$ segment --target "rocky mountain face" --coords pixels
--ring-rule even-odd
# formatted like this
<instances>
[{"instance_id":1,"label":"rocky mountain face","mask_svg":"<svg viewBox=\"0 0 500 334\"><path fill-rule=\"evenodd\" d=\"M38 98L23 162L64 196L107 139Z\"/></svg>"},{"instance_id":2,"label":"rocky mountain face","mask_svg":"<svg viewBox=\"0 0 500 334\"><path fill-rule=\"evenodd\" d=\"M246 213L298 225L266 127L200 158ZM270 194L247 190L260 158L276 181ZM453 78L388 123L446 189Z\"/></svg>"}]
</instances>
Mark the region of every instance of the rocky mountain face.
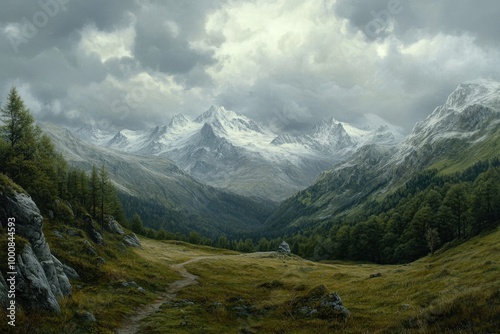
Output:
<instances>
[{"instance_id":1,"label":"rocky mountain face","mask_svg":"<svg viewBox=\"0 0 500 334\"><path fill-rule=\"evenodd\" d=\"M8 218L15 217L16 235L27 240L27 244L23 245L20 241L16 241L17 245L16 268L16 302L20 303L25 309L45 309L51 311L60 312L59 298L70 296L72 288L66 272L73 273L72 269L64 265L52 254L49 246L46 241L42 228L43 219L38 208L28 195L11 189L4 189L0 194L0 221L5 224ZM2 275L0 279L0 299L4 305L7 301L7 286L6 281L7 277Z\"/></svg>"},{"instance_id":2,"label":"rocky mountain face","mask_svg":"<svg viewBox=\"0 0 500 334\"><path fill-rule=\"evenodd\" d=\"M415 173L428 168L448 168L455 165L466 166L483 159L488 159L494 156L498 156L500 136L500 83L484 80L463 83L451 94L444 105L438 107L424 120L418 123L409 135L402 143L395 145L370 144L361 148L345 161L322 173L315 184L284 201L268 221L268 227L273 229L282 228L299 228L306 221L320 221L345 212L369 198L382 196L395 187L403 184Z\"/></svg>"},{"instance_id":3,"label":"rocky mountain face","mask_svg":"<svg viewBox=\"0 0 500 334\"><path fill-rule=\"evenodd\" d=\"M195 230L207 236L253 231L261 226L277 205L268 201L248 198L217 189L199 182L178 167L170 160L162 156L149 155L147 156L124 152L91 144L76 137L68 130L49 124L43 124L42 128L45 133L50 136L56 147L71 165L89 171L93 165L100 166L104 164L110 177L123 200L125 212L130 216L135 212L139 213L144 221L145 225L156 228L167 227L161 224L174 222L184 232ZM156 133L162 133L162 129L158 128ZM154 219L150 212L155 212ZM182 122L182 118L176 121ZM119 138L115 134L114 139ZM148 220L148 215L152 217Z\"/></svg>"},{"instance_id":4,"label":"rocky mountain face","mask_svg":"<svg viewBox=\"0 0 500 334\"><path fill-rule=\"evenodd\" d=\"M207 184L243 195L263 198L279 201L310 185L321 172L335 163L345 160L364 145L372 143L394 144L403 138L399 129L379 119L367 118L365 126L357 127L331 119L321 121L304 135L276 134L247 117L221 107L213 106L193 121L182 115L174 116L168 125L160 125L149 129L134 131L124 129L114 134L108 134L89 125L75 131L75 135L102 147L145 156L162 156L170 159L190 175Z\"/></svg>"}]
</instances>

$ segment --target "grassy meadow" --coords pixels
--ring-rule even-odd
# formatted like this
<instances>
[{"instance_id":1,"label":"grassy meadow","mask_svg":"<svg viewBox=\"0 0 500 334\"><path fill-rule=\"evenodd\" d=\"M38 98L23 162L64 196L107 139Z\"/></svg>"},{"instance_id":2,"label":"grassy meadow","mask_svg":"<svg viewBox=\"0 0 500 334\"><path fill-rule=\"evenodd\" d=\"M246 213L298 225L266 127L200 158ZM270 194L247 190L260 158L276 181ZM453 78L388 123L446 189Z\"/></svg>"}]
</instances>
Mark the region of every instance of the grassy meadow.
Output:
<instances>
[{"instance_id":1,"label":"grassy meadow","mask_svg":"<svg viewBox=\"0 0 500 334\"><path fill-rule=\"evenodd\" d=\"M331 332L354 333L495 333L500 326L500 230L491 233L407 265L384 266L369 264L345 263L315 263L295 257L273 256L269 254L251 254L220 256L202 259L186 265L188 271L199 276L199 284L188 287L177 296L178 303L163 306L161 312L152 315L143 322L141 333L326 333ZM318 285L325 285L329 290L338 292L351 315L347 322L323 320L297 316L297 302ZM248 315L241 315L242 308ZM170 248L161 248L167 253Z\"/></svg>"},{"instance_id":2,"label":"grassy meadow","mask_svg":"<svg viewBox=\"0 0 500 334\"><path fill-rule=\"evenodd\" d=\"M407 265L381 265L358 263L315 263L297 257L265 253L239 254L234 252L173 241L159 241L141 238L143 249L134 249L123 247L118 237L106 233L104 246L93 245L98 255L105 263L96 263L96 256L88 253L84 248L83 237L58 237L52 231L63 228L49 223L45 226L47 238L55 255L79 271L83 281L73 281L73 297L61 301L62 311L60 315L18 313L16 332L4 327L0 328L1 333L113 333L144 306L152 303L172 282L180 280L181 276L171 265L183 266L191 273L199 276L197 283L183 288L174 299L163 304L158 312L153 313L141 320L139 333L327 333L331 332L348 333L496 333L500 325L500 230L485 234ZM301 303L322 285L341 296L344 306L352 313L346 321L311 318L298 313ZM81 314L90 311L96 318L95 322L85 322ZM144 293L133 287L124 287L122 283L131 281L144 288Z\"/></svg>"}]
</instances>

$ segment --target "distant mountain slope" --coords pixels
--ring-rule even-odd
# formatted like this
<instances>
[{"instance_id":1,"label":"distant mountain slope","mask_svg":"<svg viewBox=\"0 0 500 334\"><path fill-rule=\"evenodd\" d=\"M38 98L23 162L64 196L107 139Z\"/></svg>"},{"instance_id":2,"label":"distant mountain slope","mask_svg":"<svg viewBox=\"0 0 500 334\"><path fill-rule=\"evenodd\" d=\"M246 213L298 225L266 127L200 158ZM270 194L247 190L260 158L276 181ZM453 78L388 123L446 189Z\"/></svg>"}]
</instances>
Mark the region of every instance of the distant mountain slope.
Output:
<instances>
[{"instance_id":1,"label":"distant mountain slope","mask_svg":"<svg viewBox=\"0 0 500 334\"><path fill-rule=\"evenodd\" d=\"M221 107L213 106L192 122L182 115L174 116L169 124L139 131L124 130L111 134L91 126L85 126L75 131L75 135L98 145L126 152L130 152L146 156L162 156L170 158L187 173L205 183L241 194L259 197L279 201L310 185L323 170L349 157L358 149L364 145L372 143L395 144L403 139L400 130L375 116L367 116L365 123L359 128L333 119L321 121L304 135L276 134L247 117Z\"/></svg>"},{"instance_id":2,"label":"distant mountain slope","mask_svg":"<svg viewBox=\"0 0 500 334\"><path fill-rule=\"evenodd\" d=\"M302 226L305 222L318 221L334 217L364 203L368 199L376 199L389 193L408 180L417 173L428 168L436 168L443 173L465 169L478 161L500 156L500 83L484 80L462 83L450 96L445 104L437 108L424 121L417 123L410 135L400 145L388 146L375 144L364 146L347 160L322 173L315 184L286 200L267 222L269 229L277 229Z\"/></svg>"},{"instance_id":3,"label":"distant mountain slope","mask_svg":"<svg viewBox=\"0 0 500 334\"><path fill-rule=\"evenodd\" d=\"M124 209L129 213L138 212L145 218L149 216L156 219L144 219L147 225L158 228L175 225L175 229L186 232L192 230L200 232L208 236L214 236L223 233L231 234L252 231L259 228L274 208L274 204L261 200L252 199L222 191L198 182L179 168L171 161L163 157L151 156L147 157L118 151L93 145L76 138L69 131L50 124L42 124L43 131L50 136L56 147L63 155L71 165L87 170L91 169L92 165L100 166L103 162L112 180L115 184L126 204Z\"/></svg>"}]
</instances>

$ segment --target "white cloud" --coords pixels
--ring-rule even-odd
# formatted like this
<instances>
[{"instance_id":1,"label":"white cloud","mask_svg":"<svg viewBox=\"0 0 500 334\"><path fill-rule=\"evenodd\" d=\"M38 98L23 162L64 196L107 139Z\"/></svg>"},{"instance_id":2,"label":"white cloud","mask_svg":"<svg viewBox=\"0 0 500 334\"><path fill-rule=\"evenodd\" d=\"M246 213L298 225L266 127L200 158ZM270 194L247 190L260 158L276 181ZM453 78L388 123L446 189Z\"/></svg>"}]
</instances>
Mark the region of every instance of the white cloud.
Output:
<instances>
[{"instance_id":1,"label":"white cloud","mask_svg":"<svg viewBox=\"0 0 500 334\"><path fill-rule=\"evenodd\" d=\"M133 23L127 27L109 32L100 31L94 24L89 24L84 27L81 32L81 38L79 46L80 49L87 54L97 54L103 63L104 62L112 58L132 57L132 52L135 35L135 29Z\"/></svg>"}]
</instances>

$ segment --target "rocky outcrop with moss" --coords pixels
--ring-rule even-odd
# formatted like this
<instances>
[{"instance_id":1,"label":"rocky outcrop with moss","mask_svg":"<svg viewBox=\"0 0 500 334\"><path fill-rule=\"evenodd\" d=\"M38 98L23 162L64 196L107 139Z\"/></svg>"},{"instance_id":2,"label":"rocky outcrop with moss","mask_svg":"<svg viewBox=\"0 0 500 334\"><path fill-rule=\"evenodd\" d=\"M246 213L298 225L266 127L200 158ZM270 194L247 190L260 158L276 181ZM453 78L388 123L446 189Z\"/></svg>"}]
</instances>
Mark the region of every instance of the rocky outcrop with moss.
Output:
<instances>
[{"instance_id":1,"label":"rocky outcrop with moss","mask_svg":"<svg viewBox=\"0 0 500 334\"><path fill-rule=\"evenodd\" d=\"M18 243L16 259L17 283L16 300L24 309L45 309L51 311L60 312L58 299L71 295L72 288L63 266L53 255L42 231L43 219L37 206L29 196L10 187L2 187L0 194L0 221L6 222L8 218L16 218L16 236L24 238L29 242L25 245ZM0 300L5 301L4 289L0 289Z\"/></svg>"}]
</instances>

